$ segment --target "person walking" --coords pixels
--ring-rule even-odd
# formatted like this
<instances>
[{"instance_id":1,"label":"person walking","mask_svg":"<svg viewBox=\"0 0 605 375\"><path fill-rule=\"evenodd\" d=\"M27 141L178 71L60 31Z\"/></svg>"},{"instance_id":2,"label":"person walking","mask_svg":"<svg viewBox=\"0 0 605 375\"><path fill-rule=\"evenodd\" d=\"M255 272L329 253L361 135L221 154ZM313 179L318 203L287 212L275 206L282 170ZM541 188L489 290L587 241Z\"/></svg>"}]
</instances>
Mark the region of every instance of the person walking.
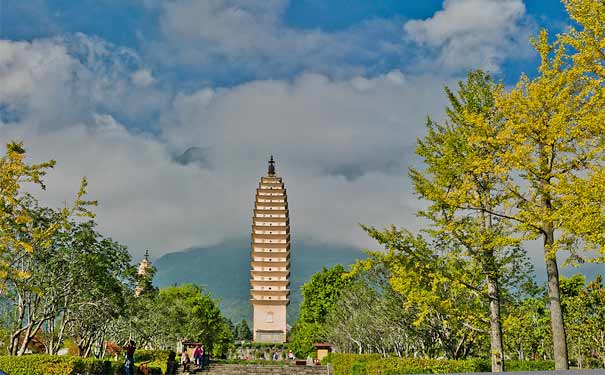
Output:
<instances>
[{"instance_id":1,"label":"person walking","mask_svg":"<svg viewBox=\"0 0 605 375\"><path fill-rule=\"evenodd\" d=\"M204 369L209 363L209 359L205 351L203 343L200 348L201 352L201 356L200 358L201 364L201 368Z\"/></svg>"},{"instance_id":2,"label":"person walking","mask_svg":"<svg viewBox=\"0 0 605 375\"><path fill-rule=\"evenodd\" d=\"M180 362L183 367L183 370L184 372L189 371L190 358L188 353L186 349L185 348L183 352L181 355L181 360Z\"/></svg>"},{"instance_id":3,"label":"person walking","mask_svg":"<svg viewBox=\"0 0 605 375\"><path fill-rule=\"evenodd\" d=\"M203 352L200 345L197 345L194 351L193 357L194 355L194 360L195 364L199 367L203 364L202 363Z\"/></svg>"},{"instance_id":4,"label":"person walking","mask_svg":"<svg viewBox=\"0 0 605 375\"><path fill-rule=\"evenodd\" d=\"M126 346L124 346L125 354L126 355L125 362L125 371L126 375L134 375L134 355L136 348L136 346L134 340L130 339Z\"/></svg>"}]
</instances>

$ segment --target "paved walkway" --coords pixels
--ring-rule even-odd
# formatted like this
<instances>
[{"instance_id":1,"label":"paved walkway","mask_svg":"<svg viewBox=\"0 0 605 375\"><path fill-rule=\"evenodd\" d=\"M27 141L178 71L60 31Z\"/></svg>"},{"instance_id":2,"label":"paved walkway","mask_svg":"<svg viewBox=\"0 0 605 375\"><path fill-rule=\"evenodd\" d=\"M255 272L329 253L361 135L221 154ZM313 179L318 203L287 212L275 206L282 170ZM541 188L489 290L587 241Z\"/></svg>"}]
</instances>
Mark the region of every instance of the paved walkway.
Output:
<instances>
[{"instance_id":1,"label":"paved walkway","mask_svg":"<svg viewBox=\"0 0 605 375\"><path fill-rule=\"evenodd\" d=\"M538 371L521 371L498 373L491 372L469 373L459 373L441 374L444 375L474 375L497 374L524 375L547 375L551 374L566 375L605 375L605 369L592 369L588 370L560 370Z\"/></svg>"}]
</instances>

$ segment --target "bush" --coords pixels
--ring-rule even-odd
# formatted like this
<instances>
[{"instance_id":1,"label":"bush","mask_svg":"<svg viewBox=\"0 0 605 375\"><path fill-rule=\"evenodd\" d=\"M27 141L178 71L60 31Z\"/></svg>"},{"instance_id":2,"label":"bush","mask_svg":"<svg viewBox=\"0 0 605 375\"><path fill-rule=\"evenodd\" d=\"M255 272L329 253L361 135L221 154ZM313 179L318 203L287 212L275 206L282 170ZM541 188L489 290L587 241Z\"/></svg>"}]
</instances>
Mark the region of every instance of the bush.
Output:
<instances>
[{"instance_id":1,"label":"bush","mask_svg":"<svg viewBox=\"0 0 605 375\"><path fill-rule=\"evenodd\" d=\"M490 366L487 361L474 359L470 360L446 360L415 358L410 358L390 357L384 358L378 354L363 354L361 355L353 354L331 353L322 363L332 363L335 375L390 375L412 373L443 373L466 372L481 372L490 370Z\"/></svg>"},{"instance_id":2,"label":"bush","mask_svg":"<svg viewBox=\"0 0 605 375\"><path fill-rule=\"evenodd\" d=\"M365 367L365 362L379 360L382 358L380 354L359 354L337 353L330 353L327 357L323 359L322 364L330 363L332 366L334 371L334 375L351 375L353 370L353 365L355 365L357 371L361 371L361 367ZM357 373L362 374L362 371Z\"/></svg>"},{"instance_id":3,"label":"bush","mask_svg":"<svg viewBox=\"0 0 605 375\"><path fill-rule=\"evenodd\" d=\"M554 361L547 361L543 360L539 361L532 361L510 360L505 360L505 371L547 371L555 369Z\"/></svg>"},{"instance_id":4,"label":"bush","mask_svg":"<svg viewBox=\"0 0 605 375\"><path fill-rule=\"evenodd\" d=\"M490 369L486 361L476 360L447 360L416 358L407 358L391 357L367 362L366 369L368 375L376 375L381 374L385 375L406 374L435 373L456 373L479 372L489 371Z\"/></svg>"},{"instance_id":5,"label":"bush","mask_svg":"<svg viewBox=\"0 0 605 375\"><path fill-rule=\"evenodd\" d=\"M157 362L166 362L174 351L168 350L136 350L134 356L135 362L142 362L146 361Z\"/></svg>"},{"instance_id":6,"label":"bush","mask_svg":"<svg viewBox=\"0 0 605 375\"><path fill-rule=\"evenodd\" d=\"M92 358L84 358L69 356L35 355L27 355L23 356L0 356L0 369L10 375L73 375L80 374L103 375L114 373L114 368L111 362Z\"/></svg>"},{"instance_id":7,"label":"bush","mask_svg":"<svg viewBox=\"0 0 605 375\"><path fill-rule=\"evenodd\" d=\"M147 364L150 374L162 374L166 372L167 368L167 363L169 359L175 360L176 355L175 351L170 350L137 350L134 356L135 362L135 366L140 366L141 362L150 362Z\"/></svg>"}]
</instances>

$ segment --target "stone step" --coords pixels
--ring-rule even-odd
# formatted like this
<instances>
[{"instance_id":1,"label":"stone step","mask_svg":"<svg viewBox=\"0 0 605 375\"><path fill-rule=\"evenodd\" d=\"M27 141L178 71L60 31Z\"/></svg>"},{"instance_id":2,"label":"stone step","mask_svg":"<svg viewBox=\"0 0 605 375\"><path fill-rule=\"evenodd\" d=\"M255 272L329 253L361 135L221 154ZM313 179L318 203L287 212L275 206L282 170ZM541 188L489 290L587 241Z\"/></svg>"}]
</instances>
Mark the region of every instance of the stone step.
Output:
<instances>
[{"instance_id":1,"label":"stone step","mask_svg":"<svg viewBox=\"0 0 605 375\"><path fill-rule=\"evenodd\" d=\"M211 364L209 368L200 373L211 375L328 375L328 369L324 366L292 366L288 365L284 366L275 365L237 364Z\"/></svg>"}]
</instances>

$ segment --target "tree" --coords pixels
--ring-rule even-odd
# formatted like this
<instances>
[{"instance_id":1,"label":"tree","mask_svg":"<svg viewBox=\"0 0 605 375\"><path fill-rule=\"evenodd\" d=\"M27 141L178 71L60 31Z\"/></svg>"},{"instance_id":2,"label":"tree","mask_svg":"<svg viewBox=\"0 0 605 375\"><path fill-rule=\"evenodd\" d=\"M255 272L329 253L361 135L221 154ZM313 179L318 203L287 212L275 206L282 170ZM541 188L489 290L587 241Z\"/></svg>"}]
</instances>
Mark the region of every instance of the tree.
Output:
<instances>
[{"instance_id":1,"label":"tree","mask_svg":"<svg viewBox=\"0 0 605 375\"><path fill-rule=\"evenodd\" d=\"M534 44L541 57L539 76L533 79L522 76L517 86L508 93L503 92L498 96L496 104L505 120L505 129L497 139L486 139L485 143L497 143L505 190L510 193L509 211L497 215L515 220L527 239L542 238L547 277L548 294L556 369L568 369L568 357L565 328L560 295L557 253L564 248L571 251L572 259L583 260L581 250L591 250L593 244L602 244L602 239L591 230L605 222L601 208L596 209L592 201L603 202L603 189L586 189L602 179L601 170L604 147L601 137L604 131L605 109L602 89L596 81L566 61L565 46L559 43L549 44L547 32L543 31ZM492 212L491 210L478 207L481 211Z\"/></svg>"},{"instance_id":2,"label":"tree","mask_svg":"<svg viewBox=\"0 0 605 375\"><path fill-rule=\"evenodd\" d=\"M302 286L302 292L303 300L300 307L300 315L299 320L306 322L313 322L320 323L324 322L329 312L334 304L337 300L342 290L347 286L349 282L345 277L346 271L342 265L338 264L329 269L322 268L322 271L312 275L311 280Z\"/></svg>"},{"instance_id":3,"label":"tree","mask_svg":"<svg viewBox=\"0 0 605 375\"><path fill-rule=\"evenodd\" d=\"M447 118L445 124L439 124L429 118L427 122L428 131L426 136L418 142L416 152L423 160L426 167L423 171L411 169L410 173L416 192L430 203L430 208L419 213L430 220L433 226L429 232L435 236L445 236L461 245L452 247L452 251L462 249L459 255L470 257L486 280L486 296L489 302L491 360L493 372L504 372L504 356L501 320L501 301L500 282L504 268L510 265L510 252L518 249L519 239L512 236L510 220L493 214L508 198L508 192L502 188L502 181L497 169L501 163L493 146L486 142L477 142L477 139L496 139L503 130L503 124L500 114L496 111L494 94L499 90L499 86L492 82L489 75L481 71L469 72L466 82L459 82L456 94L446 87L446 92L450 105L446 110ZM468 206L480 208L479 210L468 210Z\"/></svg>"},{"instance_id":4,"label":"tree","mask_svg":"<svg viewBox=\"0 0 605 375\"><path fill-rule=\"evenodd\" d=\"M451 256L449 251L451 244L438 239L430 243L422 236L416 236L405 230L399 230L392 226L382 231L369 227L364 227L370 236L385 248L386 252L370 252L369 260L358 262L353 271L374 269L378 267L383 268L388 272L388 282L393 291L401 295L401 310L411 321L408 331L416 333L412 339L416 341L415 350L431 357L442 355L454 359L465 358L477 350L486 330L487 321L483 305L482 284L484 280L473 263L462 257Z\"/></svg>"},{"instance_id":5,"label":"tree","mask_svg":"<svg viewBox=\"0 0 605 375\"><path fill-rule=\"evenodd\" d=\"M94 230L94 222L72 223L53 234L50 247L40 249L21 260L20 265L30 275L25 279L15 279L10 281L3 301L12 308L10 327L12 332L8 353L22 355L35 337L42 337L46 352L50 354L56 354L63 344L65 338L69 336L79 346L81 356L87 356L94 345L102 347L103 338L106 333L106 325L122 311L124 291L130 257L125 247L103 237ZM50 225L59 214L49 209L35 206L33 200L27 206L36 224L43 229L45 225Z\"/></svg>"},{"instance_id":6,"label":"tree","mask_svg":"<svg viewBox=\"0 0 605 375\"><path fill-rule=\"evenodd\" d=\"M137 341L155 347L171 347L177 342L185 340L191 340L204 343L206 350L214 355L219 356L227 352L233 340L232 332L225 318L221 314L218 304L211 296L200 287L192 284L178 286L161 289L158 293L145 295L135 301L129 317L123 323Z\"/></svg>"},{"instance_id":7,"label":"tree","mask_svg":"<svg viewBox=\"0 0 605 375\"><path fill-rule=\"evenodd\" d=\"M23 185L30 183L45 189L46 187L43 181L48 169L53 168L55 164L54 160L38 164L29 164L25 162L26 153L22 143L8 143L6 155L0 158L0 294L6 287L6 283L12 280L26 279L29 275L18 266L23 259L37 250L50 247L52 243L53 234L61 228L67 225L70 217L77 215L88 217L94 216L87 210L87 206L93 205L97 202L82 200L86 192L87 181L83 177L77 196L71 207L66 207L60 210L58 216L54 218L52 222L42 228L34 222L33 214L29 211L28 202L32 197L22 191Z\"/></svg>"},{"instance_id":8,"label":"tree","mask_svg":"<svg viewBox=\"0 0 605 375\"><path fill-rule=\"evenodd\" d=\"M575 349L578 367L600 367L605 366L605 289L603 285L602 275L596 275L595 279L586 285L586 279L584 275L575 275L570 278L562 278L560 282L562 297L562 305L565 315L569 334L568 338L570 347Z\"/></svg>"},{"instance_id":9,"label":"tree","mask_svg":"<svg viewBox=\"0 0 605 375\"><path fill-rule=\"evenodd\" d=\"M545 306L544 298L527 297L522 300L516 301L508 306L504 315L503 324L504 342L505 342L508 355L519 360L532 360L547 359L551 358L552 338L552 333L550 327L550 318Z\"/></svg>"},{"instance_id":10,"label":"tree","mask_svg":"<svg viewBox=\"0 0 605 375\"><path fill-rule=\"evenodd\" d=\"M246 320L242 319L235 327L235 339L238 340L252 340L253 336L251 331Z\"/></svg>"},{"instance_id":11,"label":"tree","mask_svg":"<svg viewBox=\"0 0 605 375\"><path fill-rule=\"evenodd\" d=\"M299 357L306 357L314 350L313 343L322 340L324 336L323 326L330 311L338 299L343 289L347 286L349 282L345 277L345 270L343 266L338 264L329 269L323 268L321 272L314 274L309 281L303 285L302 290L303 300L300 307L300 315L291 332L291 338L292 348L295 354Z\"/></svg>"},{"instance_id":12,"label":"tree","mask_svg":"<svg viewBox=\"0 0 605 375\"><path fill-rule=\"evenodd\" d=\"M70 263L68 278L75 280L66 299L70 303L64 306L62 322L67 324L66 329L69 336L77 346L81 356L88 356L94 347L101 350L108 335L108 327L113 320L125 313L126 300L132 298L132 292L134 281L132 275L134 268L130 265L131 257L126 247L108 238L104 237L94 230L95 222L85 222L73 226L65 251L69 254Z\"/></svg>"}]
</instances>

